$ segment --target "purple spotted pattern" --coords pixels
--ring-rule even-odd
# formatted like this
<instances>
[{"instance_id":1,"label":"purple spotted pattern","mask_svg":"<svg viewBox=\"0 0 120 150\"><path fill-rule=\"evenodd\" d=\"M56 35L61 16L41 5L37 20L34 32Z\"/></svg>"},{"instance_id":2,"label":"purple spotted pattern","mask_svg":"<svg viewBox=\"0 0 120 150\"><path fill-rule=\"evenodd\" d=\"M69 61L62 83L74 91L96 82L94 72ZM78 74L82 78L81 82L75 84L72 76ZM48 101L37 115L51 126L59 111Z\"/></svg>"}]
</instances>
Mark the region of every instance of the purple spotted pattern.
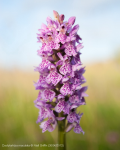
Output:
<instances>
[{"instance_id":1,"label":"purple spotted pattern","mask_svg":"<svg viewBox=\"0 0 120 150\"><path fill-rule=\"evenodd\" d=\"M66 21L64 21L64 14L59 15L57 11L53 11L54 16L55 20L47 16L46 22L47 20L47 24L42 24L37 35L38 43L42 43L37 53L42 59L42 62L34 70L40 73L38 81L34 83L35 89L39 91L37 99L34 101L35 105L39 110L39 114L38 116L37 123L41 123L40 126L43 132L47 131L52 132L56 127L58 122L66 118L66 127L64 131L69 132L72 128L75 133L84 133L80 125L80 120L83 114L84 113L77 112L77 108L82 105L86 105L85 100L87 87L81 85L86 82L86 80L83 75L85 71L85 67L82 64L80 57L81 52L80 51L83 47L81 41L81 37L77 33L80 25L74 25L76 17L71 17ZM60 112L63 117L58 117Z\"/></svg>"}]
</instances>

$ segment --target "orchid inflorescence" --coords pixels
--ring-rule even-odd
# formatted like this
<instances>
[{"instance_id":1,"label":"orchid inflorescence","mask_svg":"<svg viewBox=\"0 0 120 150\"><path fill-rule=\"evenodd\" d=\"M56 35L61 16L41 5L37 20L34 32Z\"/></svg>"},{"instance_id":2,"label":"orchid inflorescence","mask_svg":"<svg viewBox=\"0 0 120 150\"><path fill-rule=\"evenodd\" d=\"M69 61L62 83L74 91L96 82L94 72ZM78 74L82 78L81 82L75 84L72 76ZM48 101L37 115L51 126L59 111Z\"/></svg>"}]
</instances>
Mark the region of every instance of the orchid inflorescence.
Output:
<instances>
[{"instance_id":1,"label":"orchid inflorescence","mask_svg":"<svg viewBox=\"0 0 120 150\"><path fill-rule=\"evenodd\" d=\"M35 71L37 71L40 73L39 80L34 84L37 91L39 90L38 98L34 101L35 105L39 110L39 115L37 121L37 123L41 122L40 128L42 128L42 132L48 131L51 132L56 128L57 122L61 120L66 119L66 123L65 132L70 131L73 127L75 133L84 133L82 129L79 124L83 113L77 113L77 108L81 105L85 105L85 99L87 87L82 87L82 84L86 82L86 79L82 76L85 71L85 67L83 67L79 55L82 54L78 51L83 48L81 41L81 37L77 33L80 25L76 25L73 27L76 17L69 17L68 21L64 21L64 15L59 15L57 11L53 11L54 16L55 20L53 20L48 16L46 20L48 25L43 24L39 30L40 33L37 36L38 42L42 43L42 47L37 51L38 55L42 57L42 63L37 67L35 67ZM61 113L62 117L58 115ZM48 120L45 119L48 118Z\"/></svg>"}]
</instances>

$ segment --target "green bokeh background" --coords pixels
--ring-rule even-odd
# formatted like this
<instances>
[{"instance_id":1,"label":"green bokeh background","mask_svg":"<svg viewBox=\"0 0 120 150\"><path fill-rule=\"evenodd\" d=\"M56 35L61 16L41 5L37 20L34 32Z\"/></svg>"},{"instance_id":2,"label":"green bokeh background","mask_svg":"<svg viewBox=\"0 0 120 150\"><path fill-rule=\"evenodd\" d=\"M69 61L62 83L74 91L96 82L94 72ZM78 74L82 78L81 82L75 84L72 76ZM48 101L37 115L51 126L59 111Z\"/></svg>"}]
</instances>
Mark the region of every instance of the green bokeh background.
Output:
<instances>
[{"instance_id":1,"label":"green bokeh background","mask_svg":"<svg viewBox=\"0 0 120 150\"><path fill-rule=\"evenodd\" d=\"M85 85L89 85L88 86L87 94L90 96L86 98L86 105L78 107L78 111L85 113L81 119L80 125L85 132L85 134L77 134L72 131L66 134L67 140L67 150L103 150L120 150L120 63L119 59L115 59L117 60L112 60L101 63L94 64L90 64L86 65L86 71L84 75L87 80ZM42 133L41 130L36 122L38 115L39 110L34 106L34 101L37 97L38 91L35 91L33 84L33 81L37 81L39 77L39 74L31 71L12 70L8 71L0 69L0 150L3 149L13 150L16 149L27 149L32 150L37 149L46 150L50 149L53 150L58 148L50 147L40 147L40 144L57 144L57 127L53 133L48 132ZM36 148L35 146L27 148L2 147L2 144L6 145L7 144L39 144L39 147Z\"/></svg>"}]
</instances>

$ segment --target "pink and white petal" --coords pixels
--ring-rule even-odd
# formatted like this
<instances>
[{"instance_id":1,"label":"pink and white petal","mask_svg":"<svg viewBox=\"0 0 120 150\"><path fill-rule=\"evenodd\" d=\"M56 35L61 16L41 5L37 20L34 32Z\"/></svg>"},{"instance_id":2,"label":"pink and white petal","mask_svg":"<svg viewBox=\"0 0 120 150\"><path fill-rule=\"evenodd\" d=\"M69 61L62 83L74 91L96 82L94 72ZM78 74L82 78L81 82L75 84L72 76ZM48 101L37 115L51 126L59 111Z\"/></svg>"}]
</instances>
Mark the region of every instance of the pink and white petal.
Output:
<instances>
[{"instance_id":1,"label":"pink and white petal","mask_svg":"<svg viewBox=\"0 0 120 150\"><path fill-rule=\"evenodd\" d=\"M48 127L48 131L51 132L56 128L57 122L55 121L54 123L49 125Z\"/></svg>"},{"instance_id":2,"label":"pink and white petal","mask_svg":"<svg viewBox=\"0 0 120 150\"><path fill-rule=\"evenodd\" d=\"M77 124L74 129L74 132L79 134L80 133L82 132L84 135L84 132L80 126L81 125Z\"/></svg>"},{"instance_id":3,"label":"pink and white petal","mask_svg":"<svg viewBox=\"0 0 120 150\"><path fill-rule=\"evenodd\" d=\"M68 24L71 25L73 25L75 23L76 17L70 17L68 20Z\"/></svg>"},{"instance_id":4,"label":"pink and white petal","mask_svg":"<svg viewBox=\"0 0 120 150\"><path fill-rule=\"evenodd\" d=\"M77 52L85 46L81 45L83 44L81 43L77 45L76 48Z\"/></svg>"},{"instance_id":5,"label":"pink and white petal","mask_svg":"<svg viewBox=\"0 0 120 150\"><path fill-rule=\"evenodd\" d=\"M89 95L84 92L82 92L81 96L84 97L89 97L87 96Z\"/></svg>"},{"instance_id":6,"label":"pink and white petal","mask_svg":"<svg viewBox=\"0 0 120 150\"><path fill-rule=\"evenodd\" d=\"M56 64L56 68L58 65L62 65L63 63L62 59L61 61L60 59Z\"/></svg>"},{"instance_id":7,"label":"pink and white petal","mask_svg":"<svg viewBox=\"0 0 120 150\"><path fill-rule=\"evenodd\" d=\"M62 59L63 61L63 57L60 52L58 53L57 54L61 61Z\"/></svg>"},{"instance_id":8,"label":"pink and white petal","mask_svg":"<svg viewBox=\"0 0 120 150\"><path fill-rule=\"evenodd\" d=\"M76 108L80 105L76 104L72 104L74 105L71 105L70 110L74 108Z\"/></svg>"},{"instance_id":9,"label":"pink and white petal","mask_svg":"<svg viewBox=\"0 0 120 150\"><path fill-rule=\"evenodd\" d=\"M75 126L73 124L69 124L66 129L65 131L68 132Z\"/></svg>"},{"instance_id":10,"label":"pink and white petal","mask_svg":"<svg viewBox=\"0 0 120 150\"><path fill-rule=\"evenodd\" d=\"M43 133L47 130L49 123L48 121L46 121L42 122L39 126L40 126L41 129L42 127L42 133Z\"/></svg>"},{"instance_id":11,"label":"pink and white petal","mask_svg":"<svg viewBox=\"0 0 120 150\"><path fill-rule=\"evenodd\" d=\"M52 125L53 124L49 124L47 130L50 132L52 132L54 129Z\"/></svg>"},{"instance_id":12,"label":"pink and white petal","mask_svg":"<svg viewBox=\"0 0 120 150\"><path fill-rule=\"evenodd\" d=\"M58 100L66 98L61 94L60 93L57 97Z\"/></svg>"},{"instance_id":13,"label":"pink and white petal","mask_svg":"<svg viewBox=\"0 0 120 150\"><path fill-rule=\"evenodd\" d=\"M72 113L68 114L67 118L68 122L73 123L77 118L76 117L76 113L74 112L70 112Z\"/></svg>"},{"instance_id":14,"label":"pink and white petal","mask_svg":"<svg viewBox=\"0 0 120 150\"><path fill-rule=\"evenodd\" d=\"M79 103L80 101L79 96L78 95L74 95L70 97L69 100L71 103Z\"/></svg>"},{"instance_id":15,"label":"pink and white petal","mask_svg":"<svg viewBox=\"0 0 120 150\"><path fill-rule=\"evenodd\" d=\"M77 25L75 25L70 33L72 35L76 34L79 28L79 27L78 23Z\"/></svg>"},{"instance_id":16,"label":"pink and white petal","mask_svg":"<svg viewBox=\"0 0 120 150\"><path fill-rule=\"evenodd\" d=\"M56 72L52 72L51 75L51 80L54 85L55 87L62 78L62 75L61 75L55 71Z\"/></svg>"},{"instance_id":17,"label":"pink and white petal","mask_svg":"<svg viewBox=\"0 0 120 150\"><path fill-rule=\"evenodd\" d=\"M75 47L72 45L68 45L65 49L65 53L69 56L75 56L77 54L75 50Z\"/></svg>"},{"instance_id":18,"label":"pink and white petal","mask_svg":"<svg viewBox=\"0 0 120 150\"><path fill-rule=\"evenodd\" d=\"M46 76L46 81L48 84L51 83L51 75L49 73L47 77Z\"/></svg>"},{"instance_id":19,"label":"pink and white petal","mask_svg":"<svg viewBox=\"0 0 120 150\"><path fill-rule=\"evenodd\" d=\"M70 86L69 83L65 83L61 88L60 91L62 95L66 96L67 94L71 94Z\"/></svg>"},{"instance_id":20,"label":"pink and white petal","mask_svg":"<svg viewBox=\"0 0 120 150\"><path fill-rule=\"evenodd\" d=\"M65 64L61 66L59 70L61 74L66 75L66 74L71 72L72 71L71 66L69 63L65 63Z\"/></svg>"},{"instance_id":21,"label":"pink and white petal","mask_svg":"<svg viewBox=\"0 0 120 150\"><path fill-rule=\"evenodd\" d=\"M70 79L66 76L65 75L62 79L62 83L63 83L69 80Z\"/></svg>"},{"instance_id":22,"label":"pink and white petal","mask_svg":"<svg viewBox=\"0 0 120 150\"><path fill-rule=\"evenodd\" d=\"M70 104L66 102L65 105L64 109L63 110L64 114L69 114L70 110Z\"/></svg>"},{"instance_id":23,"label":"pink and white petal","mask_svg":"<svg viewBox=\"0 0 120 150\"><path fill-rule=\"evenodd\" d=\"M51 63L51 62L45 59L41 61L43 62L39 65L39 69L42 70L48 67Z\"/></svg>"},{"instance_id":24,"label":"pink and white petal","mask_svg":"<svg viewBox=\"0 0 120 150\"><path fill-rule=\"evenodd\" d=\"M59 113L62 111L63 111L65 104L65 102L63 101L59 101L59 102L55 107L55 111Z\"/></svg>"},{"instance_id":25,"label":"pink and white petal","mask_svg":"<svg viewBox=\"0 0 120 150\"><path fill-rule=\"evenodd\" d=\"M55 92L51 90L47 89L46 88L43 92L43 99L52 101L55 96Z\"/></svg>"}]
</instances>

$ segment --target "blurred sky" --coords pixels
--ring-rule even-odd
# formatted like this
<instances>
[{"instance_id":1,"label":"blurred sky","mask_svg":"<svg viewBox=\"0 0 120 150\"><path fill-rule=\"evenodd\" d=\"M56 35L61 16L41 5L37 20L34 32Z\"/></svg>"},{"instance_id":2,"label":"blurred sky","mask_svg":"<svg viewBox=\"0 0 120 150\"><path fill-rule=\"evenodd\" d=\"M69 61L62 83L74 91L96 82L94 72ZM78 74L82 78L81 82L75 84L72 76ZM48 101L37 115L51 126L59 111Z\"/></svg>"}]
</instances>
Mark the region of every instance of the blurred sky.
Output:
<instances>
[{"instance_id":1,"label":"blurred sky","mask_svg":"<svg viewBox=\"0 0 120 150\"><path fill-rule=\"evenodd\" d=\"M80 24L79 34L82 38L83 43L84 47L81 51L82 53L81 58L83 63L88 63L106 60L114 56L115 52L120 46L120 0L83 0L85 1L79 0L0 0L0 66L5 68L18 67L26 69L27 67L31 67L36 66L41 62L41 58L37 54L37 50L39 49L40 43L37 43L36 34L42 23L46 23L47 16L53 17L53 10L57 10L59 14L65 14L65 20L67 20L72 16L76 16L76 24Z\"/></svg>"}]
</instances>

